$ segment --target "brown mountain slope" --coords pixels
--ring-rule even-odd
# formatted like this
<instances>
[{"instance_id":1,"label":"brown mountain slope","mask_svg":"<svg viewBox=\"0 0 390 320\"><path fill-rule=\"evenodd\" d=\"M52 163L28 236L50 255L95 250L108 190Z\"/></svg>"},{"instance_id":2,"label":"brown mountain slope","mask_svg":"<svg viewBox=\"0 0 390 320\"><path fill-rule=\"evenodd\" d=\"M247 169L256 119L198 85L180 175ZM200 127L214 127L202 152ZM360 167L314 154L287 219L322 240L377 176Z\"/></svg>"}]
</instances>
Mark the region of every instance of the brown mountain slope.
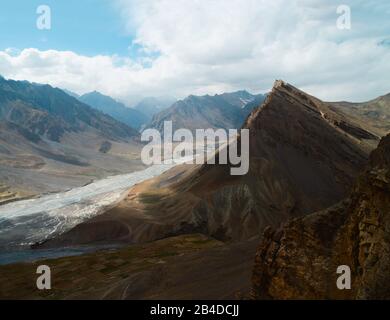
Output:
<instances>
[{"instance_id":1,"label":"brown mountain slope","mask_svg":"<svg viewBox=\"0 0 390 320\"><path fill-rule=\"evenodd\" d=\"M195 232L205 233L221 240L243 240L258 235L268 224L275 227L290 218L308 214L330 206L344 198L359 171L366 163L371 145L364 141L377 141L377 137L348 120L343 114L337 112L330 106L281 81L277 81L262 108L255 109L244 124L250 131L250 166L248 174L241 176L231 176L229 165L205 165L187 170L182 166L159 178L144 183L130 190L128 197L117 206L104 214L82 224L50 243L60 245L75 243L86 243L98 241L117 241L136 242L149 241L176 234Z\"/></svg>"},{"instance_id":2,"label":"brown mountain slope","mask_svg":"<svg viewBox=\"0 0 390 320\"><path fill-rule=\"evenodd\" d=\"M337 102L331 103L334 107L344 112L350 116L358 118L358 119L373 128L378 134L382 135L386 135L390 130L390 94L388 94L366 102L360 103L341 102Z\"/></svg>"},{"instance_id":3,"label":"brown mountain slope","mask_svg":"<svg viewBox=\"0 0 390 320\"><path fill-rule=\"evenodd\" d=\"M390 299L390 293L390 183L390 134L380 142L379 148L371 154L369 166L357 182L350 197L341 203L326 210L293 221L277 232L267 229L257 253L253 276L253 297L258 298L289 299ZM352 278L351 290L339 290L336 286L336 280L339 276L336 271L339 265L346 265L351 268Z\"/></svg>"}]
</instances>

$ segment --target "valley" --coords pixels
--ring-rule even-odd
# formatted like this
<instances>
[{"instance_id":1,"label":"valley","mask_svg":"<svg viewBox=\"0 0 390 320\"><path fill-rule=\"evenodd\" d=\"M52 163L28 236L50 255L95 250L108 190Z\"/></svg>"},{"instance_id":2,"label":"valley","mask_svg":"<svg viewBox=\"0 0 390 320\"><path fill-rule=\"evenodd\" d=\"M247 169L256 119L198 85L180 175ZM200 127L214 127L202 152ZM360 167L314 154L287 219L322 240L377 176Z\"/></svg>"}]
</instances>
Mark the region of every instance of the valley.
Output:
<instances>
[{"instance_id":1,"label":"valley","mask_svg":"<svg viewBox=\"0 0 390 320\"><path fill-rule=\"evenodd\" d=\"M345 313L369 311L371 318L383 303L373 303L368 307L332 300L390 300L390 0L343 1L311 0L298 1L220 0L125 0L49 1L43 4L32 1L3 0L0 13L0 302L5 306L10 301L10 315L22 311L55 317L57 313L77 315L84 311L66 307L47 312L46 305L61 300L120 300L126 316L135 319L238 318L262 318L268 306L271 316L284 312L315 316L328 312L330 318L337 313L329 304L345 305ZM112 317L119 310L98 302L98 308L87 306L86 315L98 310L100 316ZM35 300L33 307L17 308L25 300ZM314 305L315 312L305 312L308 304Z\"/></svg>"},{"instance_id":2,"label":"valley","mask_svg":"<svg viewBox=\"0 0 390 320\"><path fill-rule=\"evenodd\" d=\"M113 250L102 250L95 253L71 257L40 261L51 266L53 270L54 288L49 292L37 291L31 277L31 273L36 269L37 263L0 266L0 281L2 285L0 289L0 298L35 299L174 299L239 299L249 294L251 283L251 268L256 247L258 241L254 241L228 246L214 239L198 234L189 234L140 245L132 245L125 248ZM217 274L215 270L224 270Z\"/></svg>"},{"instance_id":3,"label":"valley","mask_svg":"<svg viewBox=\"0 0 390 320\"><path fill-rule=\"evenodd\" d=\"M117 128L114 119L97 111L90 112L101 120L92 120L78 114L75 123L66 121L69 115L62 115L62 129L53 136L53 129L37 127L30 114L28 120L12 115L15 111L8 99L3 108L0 155L1 199L4 203L0 207L0 272L3 283L0 292L0 298L37 299L228 299L273 298L261 280L268 267L258 256L271 250L268 243L275 240L269 228L277 230L291 221L308 221L315 212L332 212L344 203L359 176L371 160L370 155L386 132L386 125L375 126L358 112L346 111L344 105L322 101L282 81L276 81L271 92L265 97L255 97L243 92L189 99L205 101L205 106L186 107L174 104L172 111L183 108L193 118L215 107L213 99L221 103L215 110L240 115L232 122L213 123L201 120L192 124L212 127L227 126L249 129L249 172L242 176L231 176L232 164L201 164L175 163L145 167L139 158L143 146L136 130L122 124ZM51 265L56 283L52 292L37 292L29 277L36 264ZM168 107L160 119L169 120L190 130L195 129L185 121L172 119ZM51 112L46 108L37 107L47 118ZM17 202L18 197L35 197ZM219 149L215 155L217 160L223 149ZM79 103L71 98L76 110ZM272 276L267 274L267 281L272 281ZM249 114L244 117L242 109ZM174 111L176 117L182 113Z\"/></svg>"},{"instance_id":4,"label":"valley","mask_svg":"<svg viewBox=\"0 0 390 320\"><path fill-rule=\"evenodd\" d=\"M20 81L7 80L0 78L0 181L9 191L15 195L13 199L35 196L47 193L63 191L84 185L108 176L131 172L145 168L139 157L142 146L138 140L138 132L131 128L103 114L96 111L57 88ZM110 145L108 149L102 150L102 145Z\"/></svg>"}]
</instances>

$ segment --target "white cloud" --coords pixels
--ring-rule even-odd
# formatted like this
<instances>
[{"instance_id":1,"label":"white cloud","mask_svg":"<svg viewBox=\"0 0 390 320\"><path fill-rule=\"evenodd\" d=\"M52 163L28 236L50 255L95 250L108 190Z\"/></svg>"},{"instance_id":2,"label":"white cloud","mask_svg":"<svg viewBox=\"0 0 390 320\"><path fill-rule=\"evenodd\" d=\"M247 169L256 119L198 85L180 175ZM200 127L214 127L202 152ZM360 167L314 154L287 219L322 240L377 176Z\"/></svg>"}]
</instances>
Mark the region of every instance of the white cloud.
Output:
<instances>
[{"instance_id":1,"label":"white cloud","mask_svg":"<svg viewBox=\"0 0 390 320\"><path fill-rule=\"evenodd\" d=\"M85 57L72 52L26 49L17 54L8 51L0 52L0 72L7 77L48 83L78 92L97 90L124 100L134 95L173 95L180 97L190 94L212 93L245 88L256 92L269 89L275 78L281 78L327 100L347 99L352 100L365 100L390 91L390 45L377 45L388 37L390 26L388 16L390 4L387 0L364 0L342 1L352 7L352 30L338 30L336 26L338 1L334 0L228 0L117 0L116 4L126 24L128 32L136 36L135 43L142 48L145 57L137 61L115 56L103 56Z\"/></svg>"}]
</instances>

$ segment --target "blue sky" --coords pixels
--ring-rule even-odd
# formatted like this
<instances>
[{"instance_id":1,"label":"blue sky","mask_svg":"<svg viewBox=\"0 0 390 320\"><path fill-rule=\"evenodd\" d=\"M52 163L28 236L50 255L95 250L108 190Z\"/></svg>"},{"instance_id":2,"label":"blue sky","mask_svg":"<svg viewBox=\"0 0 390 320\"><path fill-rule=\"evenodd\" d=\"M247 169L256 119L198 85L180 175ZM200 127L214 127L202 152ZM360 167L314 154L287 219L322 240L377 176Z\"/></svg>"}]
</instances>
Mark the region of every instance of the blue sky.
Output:
<instances>
[{"instance_id":1,"label":"blue sky","mask_svg":"<svg viewBox=\"0 0 390 320\"><path fill-rule=\"evenodd\" d=\"M171 95L180 98L190 94L210 94L243 89L255 92L264 92L270 89L275 79L282 79L326 100L346 100L363 101L390 92L390 1L386 0L223 0L66 0L2 0L0 15L0 73L7 78L22 79L50 84L80 93L97 90L130 104L143 96ZM37 7L42 4L49 5L52 15L52 30L40 30L36 29ZM336 12L341 3L348 5L351 11L351 29L339 30L336 23L340 15Z\"/></svg>"},{"instance_id":2,"label":"blue sky","mask_svg":"<svg viewBox=\"0 0 390 320\"><path fill-rule=\"evenodd\" d=\"M132 38L130 34L124 30L123 23L118 11L110 0L26 0L2 0L0 20L0 49L4 50L11 47L20 49L33 47L42 50L54 49L59 50L71 50L85 55L108 54L128 55ZM48 5L52 12L52 28L49 32L36 29L37 7L43 4Z\"/></svg>"}]
</instances>

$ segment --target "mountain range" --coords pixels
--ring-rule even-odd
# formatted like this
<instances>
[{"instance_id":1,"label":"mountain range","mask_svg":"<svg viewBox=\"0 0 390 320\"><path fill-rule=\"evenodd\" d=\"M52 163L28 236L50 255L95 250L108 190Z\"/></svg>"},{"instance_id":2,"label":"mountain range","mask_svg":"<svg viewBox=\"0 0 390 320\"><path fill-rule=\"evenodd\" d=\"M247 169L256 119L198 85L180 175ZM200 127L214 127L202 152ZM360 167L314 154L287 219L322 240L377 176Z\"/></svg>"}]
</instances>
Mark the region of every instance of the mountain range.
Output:
<instances>
[{"instance_id":1,"label":"mountain range","mask_svg":"<svg viewBox=\"0 0 390 320\"><path fill-rule=\"evenodd\" d=\"M4 78L0 80L0 101L1 105L0 114L0 119L10 122L23 127L29 130L33 133L48 138L49 140L59 142L63 135L66 133L86 131L89 127L95 130L102 136L114 139L127 139L139 135L135 130L99 112L87 105L68 95L60 89L54 88L48 85L35 84L24 81L5 80Z\"/></svg>"},{"instance_id":2,"label":"mountain range","mask_svg":"<svg viewBox=\"0 0 390 320\"><path fill-rule=\"evenodd\" d=\"M147 115L140 111L136 109L130 108L108 96L102 94L96 91L87 93L77 98L84 103L89 105L98 110L129 126L138 130L143 125L148 122L149 119Z\"/></svg>"},{"instance_id":3,"label":"mountain range","mask_svg":"<svg viewBox=\"0 0 390 320\"><path fill-rule=\"evenodd\" d=\"M166 109L155 115L147 126L149 128L153 128L157 129L161 132L163 132L164 121L173 121L173 130L184 128L194 131L197 129L220 129L236 129L241 127L245 119L253 109L253 103L251 107L244 107L255 100L255 105L259 106L266 96L260 94L256 96L251 94L246 91L236 91L238 92L227 93L211 96L212 95L199 96L191 95L184 99L176 102L170 108Z\"/></svg>"},{"instance_id":4,"label":"mountain range","mask_svg":"<svg viewBox=\"0 0 390 320\"><path fill-rule=\"evenodd\" d=\"M109 174L127 172L143 167L138 157L140 148L138 131L89 106L59 89L46 85L37 84L24 81L16 81L0 78L0 177L8 199L19 196L66 189L87 183L93 178L100 178Z\"/></svg>"},{"instance_id":5,"label":"mountain range","mask_svg":"<svg viewBox=\"0 0 390 320\"><path fill-rule=\"evenodd\" d=\"M369 153L379 141L379 137L358 123L350 120L345 114L331 105L307 94L292 86L281 81L277 81L261 108L254 109L242 127L250 130L250 166L248 174L241 176L230 176L230 164L224 165L179 166L158 178L138 185L131 190L126 198L114 208L76 227L58 238L48 242L46 246L90 243L98 239L104 239L108 242L140 242L151 241L178 234L199 232L223 241L244 241L256 236L268 226L277 226L291 218L302 216L328 207L344 198L347 194L359 172L367 162Z\"/></svg>"},{"instance_id":6,"label":"mountain range","mask_svg":"<svg viewBox=\"0 0 390 320\"><path fill-rule=\"evenodd\" d=\"M176 99L168 96L166 97L148 97L143 99L136 104L133 108L138 111L141 112L147 116L149 121L151 120L154 115L168 108L176 102Z\"/></svg>"},{"instance_id":7,"label":"mountain range","mask_svg":"<svg viewBox=\"0 0 390 320\"><path fill-rule=\"evenodd\" d=\"M73 96L82 102L100 111L129 126L141 131L147 128L155 128L163 132L164 121L172 120L174 130L180 128L186 128L191 130L212 128L235 129L239 128L252 110L262 104L265 99L266 95L261 94L253 95L244 90L235 92L212 95L199 96L191 95L182 100L177 101L173 98L169 97L148 97L143 99L134 106L130 108L110 97L102 94L96 91L79 96L72 92L64 90L69 94Z\"/></svg>"},{"instance_id":8,"label":"mountain range","mask_svg":"<svg viewBox=\"0 0 390 320\"><path fill-rule=\"evenodd\" d=\"M232 110L245 110L249 113L236 128L250 129L250 171L244 176L230 176L231 164L180 165L156 177L133 186L118 203L68 231L43 243L35 244L34 250L83 245L121 245L120 249L94 252L77 257L53 259L49 262L61 276L50 296L60 298L139 299L246 299L381 299L390 297L388 282L390 266L389 259L389 190L390 140L386 135L388 102L387 95L365 103L325 102L279 79L265 98L256 97L249 102L246 92L200 97L190 96L186 100L195 120L209 126L213 119L204 115L210 109L216 116L226 108L225 123L234 124ZM29 283L32 268L28 263L1 267L0 279L18 279L4 282L4 289L0 294L6 297L43 298L42 293ZM353 290L336 290L337 268L340 264L351 267ZM22 127L14 137L30 137L32 145L41 143ZM111 156L112 147L100 145L96 155ZM188 114L182 113L177 125L187 125ZM13 122L6 121L4 132L12 132ZM67 142L67 132L54 145ZM50 141L46 135L37 135L44 142ZM179 100L175 108L186 109ZM28 163L26 156L18 165ZM216 151L217 160L221 151Z\"/></svg>"}]
</instances>

